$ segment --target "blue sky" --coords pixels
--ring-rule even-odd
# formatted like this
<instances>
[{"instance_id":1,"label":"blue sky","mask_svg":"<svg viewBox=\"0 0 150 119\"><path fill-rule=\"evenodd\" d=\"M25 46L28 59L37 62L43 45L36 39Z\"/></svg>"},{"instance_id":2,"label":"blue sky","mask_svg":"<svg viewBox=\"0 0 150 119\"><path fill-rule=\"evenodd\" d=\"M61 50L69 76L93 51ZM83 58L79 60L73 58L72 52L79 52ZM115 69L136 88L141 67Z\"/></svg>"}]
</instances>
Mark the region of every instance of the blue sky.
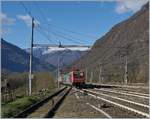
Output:
<instances>
[{"instance_id":1,"label":"blue sky","mask_svg":"<svg viewBox=\"0 0 150 119\"><path fill-rule=\"evenodd\" d=\"M57 43L61 40L62 44L81 44L92 45L97 39L101 37L106 33L116 24L128 18L141 7L143 3L128 5L132 3L119 2L115 1L107 2L102 1L100 2L83 2L85 1L79 2L80 1L56 2L49 1L45 2L27 2L27 1L21 3L19 2L2 2L2 14L1 12L2 19L2 30L3 34L2 37L7 41L16 45L22 48L26 48L30 47L31 31L31 19L27 12L23 7L22 3L23 3L28 10L35 17L36 21L36 25L34 35L34 42L37 43L52 44ZM78 33L73 33L69 31L77 32ZM49 37L50 41L46 39ZM44 35L40 33L44 33Z\"/></svg>"}]
</instances>

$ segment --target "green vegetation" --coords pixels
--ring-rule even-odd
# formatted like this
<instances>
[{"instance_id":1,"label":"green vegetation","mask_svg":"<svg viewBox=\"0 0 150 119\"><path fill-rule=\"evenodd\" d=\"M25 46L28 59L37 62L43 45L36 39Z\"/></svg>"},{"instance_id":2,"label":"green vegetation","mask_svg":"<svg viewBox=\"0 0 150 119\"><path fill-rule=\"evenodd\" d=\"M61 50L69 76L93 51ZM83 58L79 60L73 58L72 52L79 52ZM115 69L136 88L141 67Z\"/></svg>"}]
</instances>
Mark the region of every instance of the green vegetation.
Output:
<instances>
[{"instance_id":1,"label":"green vegetation","mask_svg":"<svg viewBox=\"0 0 150 119\"><path fill-rule=\"evenodd\" d=\"M37 102L40 100L39 98L35 96L30 96L32 97L24 97L16 100L12 102L10 102L6 104L2 105L2 110L1 108L2 113L2 117L11 117L24 110L24 109Z\"/></svg>"},{"instance_id":2,"label":"green vegetation","mask_svg":"<svg viewBox=\"0 0 150 119\"><path fill-rule=\"evenodd\" d=\"M27 95L28 89L28 73L10 73L12 74L7 74L3 75L2 73L2 87L6 88L5 89L5 91L3 88L2 93L3 94L5 94L11 92L9 91L13 91L14 92L16 97L22 97ZM49 90L53 89L57 86L56 85L51 73L49 72L35 72L34 75L34 77L32 81L32 88L33 94L35 94L44 89ZM6 84L9 84L9 87L6 87Z\"/></svg>"},{"instance_id":3,"label":"green vegetation","mask_svg":"<svg viewBox=\"0 0 150 119\"><path fill-rule=\"evenodd\" d=\"M36 92L41 90L44 89L50 90L55 88L56 86L56 85L51 73L49 72L37 72L39 73L34 73L34 78L32 82L33 82L33 91Z\"/></svg>"},{"instance_id":4,"label":"green vegetation","mask_svg":"<svg viewBox=\"0 0 150 119\"><path fill-rule=\"evenodd\" d=\"M28 73L14 73L2 75L2 88L3 86L2 95L2 103L1 107L2 113L2 117L11 117L15 115L24 110L31 105L45 98L49 95L56 90L56 84L51 73L49 72L35 72L34 75L34 77L32 81L32 96L29 97L28 94ZM11 95L13 91L13 99L7 99L9 98L11 98ZM4 97L7 95L7 97L8 98ZM9 84L9 88L8 85L5 84Z\"/></svg>"}]
</instances>

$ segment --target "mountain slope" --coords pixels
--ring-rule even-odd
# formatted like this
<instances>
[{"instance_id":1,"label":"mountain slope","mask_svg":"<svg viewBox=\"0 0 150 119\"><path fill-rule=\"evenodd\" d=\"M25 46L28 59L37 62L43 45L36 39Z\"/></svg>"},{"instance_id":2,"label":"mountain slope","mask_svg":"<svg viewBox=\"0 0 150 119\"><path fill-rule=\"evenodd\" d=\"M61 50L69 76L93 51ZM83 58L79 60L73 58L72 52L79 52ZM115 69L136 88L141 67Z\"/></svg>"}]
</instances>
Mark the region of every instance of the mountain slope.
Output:
<instances>
[{"instance_id":1,"label":"mountain slope","mask_svg":"<svg viewBox=\"0 0 150 119\"><path fill-rule=\"evenodd\" d=\"M41 59L42 61L52 64L56 67L57 67L58 63L58 58L60 58L60 67L64 67L69 65L73 63L74 61L79 59L79 58L87 53L89 49L87 48L74 48L76 47L70 48L65 49L67 48L48 47L36 47L38 48L34 48L33 53L34 56ZM29 49L24 50L28 52L29 52Z\"/></svg>"},{"instance_id":2,"label":"mountain slope","mask_svg":"<svg viewBox=\"0 0 150 119\"><path fill-rule=\"evenodd\" d=\"M93 80L96 82L100 81L107 82L123 82L124 80L126 57L127 55L128 82L148 82L148 69L149 61L148 63L149 58L148 53L149 55L149 4L146 4L142 9L128 19L116 25L105 35L101 38L96 41L90 52L85 55L78 60L78 61L74 63L74 66L79 67L85 69L87 69L88 73L88 78L89 80L91 76L91 72L93 72ZM100 72L100 66L101 68L101 75Z\"/></svg>"},{"instance_id":3,"label":"mountain slope","mask_svg":"<svg viewBox=\"0 0 150 119\"><path fill-rule=\"evenodd\" d=\"M7 42L2 39L1 40L1 61L2 72L24 72L29 71L29 54L25 52L25 51L14 45ZM53 65L49 65L42 62L38 59L34 57L33 60L33 71L47 71L55 69Z\"/></svg>"}]
</instances>

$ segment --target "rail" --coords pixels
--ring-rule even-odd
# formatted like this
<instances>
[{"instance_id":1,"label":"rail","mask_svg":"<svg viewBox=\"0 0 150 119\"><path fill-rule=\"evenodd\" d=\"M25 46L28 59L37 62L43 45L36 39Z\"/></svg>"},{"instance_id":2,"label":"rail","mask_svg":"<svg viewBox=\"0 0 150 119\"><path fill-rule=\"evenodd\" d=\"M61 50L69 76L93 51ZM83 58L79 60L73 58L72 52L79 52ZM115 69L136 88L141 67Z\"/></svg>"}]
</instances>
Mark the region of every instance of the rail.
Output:
<instances>
[{"instance_id":1,"label":"rail","mask_svg":"<svg viewBox=\"0 0 150 119\"><path fill-rule=\"evenodd\" d=\"M110 100L97 96L98 95L94 95L92 94L96 92L89 91L87 90L85 91L89 94L88 95L93 97L97 99L99 99L112 104L117 106L121 108L124 108L125 109L133 112L144 116L149 118L150 117L149 114L148 114L144 112L142 112L140 111L127 106L120 104ZM84 91L80 91L79 89L79 92L84 93Z\"/></svg>"},{"instance_id":2,"label":"rail","mask_svg":"<svg viewBox=\"0 0 150 119\"><path fill-rule=\"evenodd\" d=\"M26 117L37 109L41 106L46 103L55 96L56 96L66 89L68 87L63 87L63 88L57 91L49 96L45 99L41 100L43 101L38 102L31 106L26 109L20 113L14 116L14 118L25 118Z\"/></svg>"}]
</instances>

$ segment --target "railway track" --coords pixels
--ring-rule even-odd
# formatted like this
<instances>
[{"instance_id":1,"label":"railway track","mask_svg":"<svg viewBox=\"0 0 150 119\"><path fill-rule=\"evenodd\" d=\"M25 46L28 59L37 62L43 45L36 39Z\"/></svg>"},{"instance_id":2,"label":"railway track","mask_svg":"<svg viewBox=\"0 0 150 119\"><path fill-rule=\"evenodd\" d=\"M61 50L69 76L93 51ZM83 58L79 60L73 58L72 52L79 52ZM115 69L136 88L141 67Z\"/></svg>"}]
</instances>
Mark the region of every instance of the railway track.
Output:
<instances>
[{"instance_id":1,"label":"railway track","mask_svg":"<svg viewBox=\"0 0 150 119\"><path fill-rule=\"evenodd\" d=\"M117 90L121 91L119 90L124 91L135 93L141 95L139 94L144 94L145 96L149 95L149 89L143 89L141 88L137 89L125 88L121 87L123 88L119 87L113 89Z\"/></svg>"},{"instance_id":2,"label":"railway track","mask_svg":"<svg viewBox=\"0 0 150 119\"><path fill-rule=\"evenodd\" d=\"M146 96L133 93L121 91L117 91L111 90L101 89L95 88L96 90L108 92L120 94L130 96L132 96L145 99L149 99L149 96Z\"/></svg>"},{"instance_id":3,"label":"railway track","mask_svg":"<svg viewBox=\"0 0 150 119\"><path fill-rule=\"evenodd\" d=\"M109 87L107 86L112 87L125 88L137 89L141 88L142 89L149 89L149 87L148 86L136 85L138 86L126 85L120 85L112 84L114 85L108 84L102 84L92 83L92 85L99 86L105 86Z\"/></svg>"},{"instance_id":4,"label":"railway track","mask_svg":"<svg viewBox=\"0 0 150 119\"><path fill-rule=\"evenodd\" d=\"M90 103L85 101L84 103L93 109L99 112L103 115L102 118L103 116L108 118L111 119L113 118L107 113L98 107ZM76 98L79 100L80 100L80 96L76 93L75 94Z\"/></svg>"},{"instance_id":5,"label":"railway track","mask_svg":"<svg viewBox=\"0 0 150 119\"><path fill-rule=\"evenodd\" d=\"M44 118L51 117L52 117L54 113L62 102L67 94L68 94L71 89L72 88L70 88L65 87L57 91L51 95L49 96L45 99L33 105L22 112L16 115L15 118L30 118L39 117L37 118L41 117L39 118L46 117Z\"/></svg>"},{"instance_id":6,"label":"railway track","mask_svg":"<svg viewBox=\"0 0 150 119\"><path fill-rule=\"evenodd\" d=\"M109 95L114 96L119 98L123 98L123 99L135 102L140 103L147 105L149 105L149 99L148 95L143 95L139 94L135 93L137 94L133 93L135 94L130 93L130 91L128 92L129 91L124 92L123 90L118 90L114 89L116 90L112 89L93 89L93 91L96 91L100 93Z\"/></svg>"},{"instance_id":7,"label":"railway track","mask_svg":"<svg viewBox=\"0 0 150 119\"><path fill-rule=\"evenodd\" d=\"M118 96L113 96L101 93L97 92L94 92L94 93L98 95L102 95L102 96L114 99L121 101L122 101L133 104L147 108L149 108L149 105L144 105L146 104L139 103L125 99L117 97ZM92 92L93 93L93 91L89 91Z\"/></svg>"},{"instance_id":8,"label":"railway track","mask_svg":"<svg viewBox=\"0 0 150 119\"><path fill-rule=\"evenodd\" d=\"M107 118L116 117L114 118L118 117L116 118L127 117L129 118L134 117L149 117L149 105L141 104L143 103L138 103L134 101L132 101L122 98L116 97L118 96L113 96L105 94L95 91L87 89L81 89L83 90L78 90L79 92L84 93L86 92L88 96L92 97L93 99L84 100L88 102L84 102L92 108L100 112L101 113L103 113ZM103 109L98 105L102 103L108 105L105 107L110 107L110 110L108 109L103 108ZM111 107L113 107L112 111L111 108ZM121 113L118 113L119 112Z\"/></svg>"},{"instance_id":9,"label":"railway track","mask_svg":"<svg viewBox=\"0 0 150 119\"><path fill-rule=\"evenodd\" d=\"M112 89L117 92L117 91L120 92L120 91L124 93L133 94L144 96L150 97L149 96L149 94L136 92L134 91L129 90L125 89L127 90L119 89Z\"/></svg>"},{"instance_id":10,"label":"railway track","mask_svg":"<svg viewBox=\"0 0 150 119\"><path fill-rule=\"evenodd\" d=\"M97 107L89 103L85 103L88 105L99 112L106 116L107 118L112 119L112 118L109 114Z\"/></svg>"}]
</instances>

